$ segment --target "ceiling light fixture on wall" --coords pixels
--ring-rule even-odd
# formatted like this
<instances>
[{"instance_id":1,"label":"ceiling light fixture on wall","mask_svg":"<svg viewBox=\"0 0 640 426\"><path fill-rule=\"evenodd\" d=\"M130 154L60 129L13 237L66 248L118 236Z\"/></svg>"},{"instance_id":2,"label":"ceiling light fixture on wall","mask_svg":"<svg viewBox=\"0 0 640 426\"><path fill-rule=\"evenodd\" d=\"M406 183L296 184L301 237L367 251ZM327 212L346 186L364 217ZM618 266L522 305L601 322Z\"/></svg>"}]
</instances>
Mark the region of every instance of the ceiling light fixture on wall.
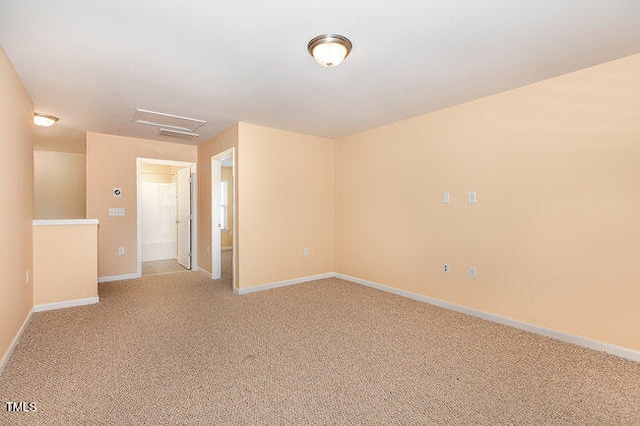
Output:
<instances>
[{"instance_id":1,"label":"ceiling light fixture on wall","mask_svg":"<svg viewBox=\"0 0 640 426\"><path fill-rule=\"evenodd\" d=\"M33 120L35 125L43 127L49 127L56 123L59 119L56 117L51 115L40 113L34 113L34 115Z\"/></svg>"},{"instance_id":2,"label":"ceiling light fixture on wall","mask_svg":"<svg viewBox=\"0 0 640 426\"><path fill-rule=\"evenodd\" d=\"M344 61L349 54L352 48L352 44L350 40L341 35L335 34L325 34L313 38L308 44L308 50L312 57L320 64L326 67L333 67L338 65Z\"/></svg>"}]
</instances>

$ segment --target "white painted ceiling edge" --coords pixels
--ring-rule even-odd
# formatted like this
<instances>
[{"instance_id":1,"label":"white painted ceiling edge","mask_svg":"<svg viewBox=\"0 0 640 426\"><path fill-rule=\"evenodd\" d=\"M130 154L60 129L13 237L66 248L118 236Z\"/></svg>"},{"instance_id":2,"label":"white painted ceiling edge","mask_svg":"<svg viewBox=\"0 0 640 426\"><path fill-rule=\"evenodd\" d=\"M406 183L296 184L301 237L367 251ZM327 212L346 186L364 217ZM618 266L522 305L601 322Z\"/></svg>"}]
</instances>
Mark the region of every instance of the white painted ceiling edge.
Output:
<instances>
[{"instance_id":1,"label":"white painted ceiling edge","mask_svg":"<svg viewBox=\"0 0 640 426\"><path fill-rule=\"evenodd\" d=\"M60 127L198 145L238 121L331 138L337 138L577 70L640 52L640 0L524 0L508 2L501 0L451 1L399 0L394 2L369 0L306 2L295 0L213 2L209 0L137 0L119 1L105 0L52 2L43 0L0 1L0 41L34 101L36 110L60 116ZM193 142L157 136L153 127L131 122L136 107L208 121ZM334 69L318 66L305 48L310 38L325 33L341 33L353 41L353 50L345 62Z\"/></svg>"}]
</instances>

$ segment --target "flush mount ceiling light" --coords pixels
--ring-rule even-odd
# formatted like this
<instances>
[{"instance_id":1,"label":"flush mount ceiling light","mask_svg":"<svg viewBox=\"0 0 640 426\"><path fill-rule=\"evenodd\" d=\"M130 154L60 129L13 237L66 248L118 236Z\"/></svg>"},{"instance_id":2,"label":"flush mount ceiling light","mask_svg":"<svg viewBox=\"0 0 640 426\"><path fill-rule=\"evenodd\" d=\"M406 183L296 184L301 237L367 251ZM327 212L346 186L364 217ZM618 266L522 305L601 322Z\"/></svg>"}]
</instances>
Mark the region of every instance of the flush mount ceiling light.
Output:
<instances>
[{"instance_id":1,"label":"flush mount ceiling light","mask_svg":"<svg viewBox=\"0 0 640 426\"><path fill-rule=\"evenodd\" d=\"M325 34L313 38L308 44L308 50L312 57L321 65L327 67L333 67L338 65L344 61L349 54L352 48L352 44L350 40L341 35L335 34Z\"/></svg>"},{"instance_id":2,"label":"flush mount ceiling light","mask_svg":"<svg viewBox=\"0 0 640 426\"><path fill-rule=\"evenodd\" d=\"M35 125L43 127L49 127L56 123L59 119L56 117L51 115L40 113L34 113L34 117L33 120Z\"/></svg>"}]
</instances>

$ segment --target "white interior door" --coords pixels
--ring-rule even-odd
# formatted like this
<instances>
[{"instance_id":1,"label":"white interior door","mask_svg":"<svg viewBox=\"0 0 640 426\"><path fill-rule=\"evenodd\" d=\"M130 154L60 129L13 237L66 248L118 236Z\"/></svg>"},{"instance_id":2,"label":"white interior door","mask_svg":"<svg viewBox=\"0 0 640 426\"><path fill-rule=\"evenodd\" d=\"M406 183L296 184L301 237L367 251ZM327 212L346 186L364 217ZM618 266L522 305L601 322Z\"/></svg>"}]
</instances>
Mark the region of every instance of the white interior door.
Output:
<instances>
[{"instance_id":1,"label":"white interior door","mask_svg":"<svg viewBox=\"0 0 640 426\"><path fill-rule=\"evenodd\" d=\"M212 239L211 243L212 265L212 279L221 279L222 272L221 257L221 209L220 202L221 162L220 160L212 158L211 163L211 177L212 199Z\"/></svg>"},{"instance_id":2,"label":"white interior door","mask_svg":"<svg viewBox=\"0 0 640 426\"><path fill-rule=\"evenodd\" d=\"M188 166L178 171L177 204L177 257L178 262L187 269L191 269L191 170Z\"/></svg>"}]
</instances>

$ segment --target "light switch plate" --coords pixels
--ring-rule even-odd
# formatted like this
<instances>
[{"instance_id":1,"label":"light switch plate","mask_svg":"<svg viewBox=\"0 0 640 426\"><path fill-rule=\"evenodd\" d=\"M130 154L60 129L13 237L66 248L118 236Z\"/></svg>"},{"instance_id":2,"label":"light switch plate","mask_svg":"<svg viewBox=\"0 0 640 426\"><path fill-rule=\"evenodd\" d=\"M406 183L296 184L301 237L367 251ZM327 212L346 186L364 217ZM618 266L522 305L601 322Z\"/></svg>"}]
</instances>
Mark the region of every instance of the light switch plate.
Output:
<instances>
[{"instance_id":1,"label":"light switch plate","mask_svg":"<svg viewBox=\"0 0 640 426\"><path fill-rule=\"evenodd\" d=\"M125 209L123 208L109 208L108 213L109 216L125 216Z\"/></svg>"},{"instance_id":2,"label":"light switch plate","mask_svg":"<svg viewBox=\"0 0 640 426\"><path fill-rule=\"evenodd\" d=\"M468 203L472 204L477 203L477 195L476 191L468 191Z\"/></svg>"}]
</instances>

